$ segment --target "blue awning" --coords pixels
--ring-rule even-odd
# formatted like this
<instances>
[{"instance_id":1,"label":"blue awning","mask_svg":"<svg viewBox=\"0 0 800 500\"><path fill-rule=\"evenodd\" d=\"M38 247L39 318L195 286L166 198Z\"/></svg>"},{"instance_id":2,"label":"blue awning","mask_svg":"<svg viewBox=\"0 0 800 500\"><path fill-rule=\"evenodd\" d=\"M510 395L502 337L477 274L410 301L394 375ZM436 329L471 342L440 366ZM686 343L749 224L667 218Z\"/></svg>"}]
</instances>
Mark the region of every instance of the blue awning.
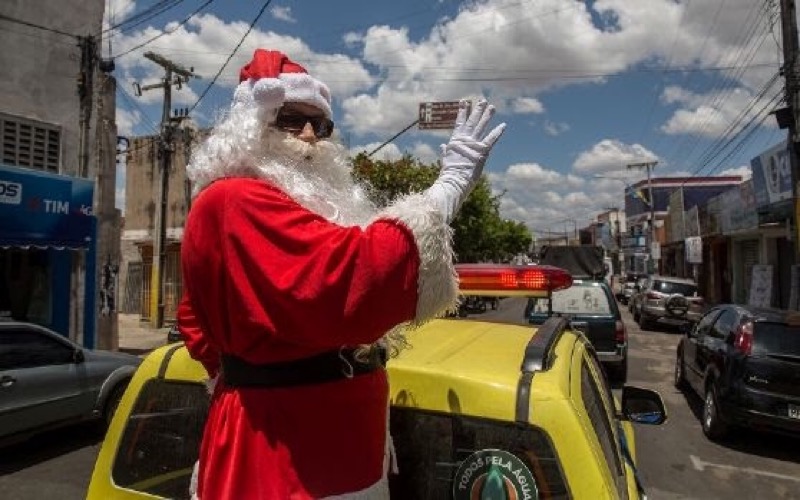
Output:
<instances>
[{"instance_id":1,"label":"blue awning","mask_svg":"<svg viewBox=\"0 0 800 500\"><path fill-rule=\"evenodd\" d=\"M70 177L39 171L0 165L0 246L23 246L67 248L88 248L95 235L95 218L92 213L93 193L93 182L87 179Z\"/></svg>"}]
</instances>

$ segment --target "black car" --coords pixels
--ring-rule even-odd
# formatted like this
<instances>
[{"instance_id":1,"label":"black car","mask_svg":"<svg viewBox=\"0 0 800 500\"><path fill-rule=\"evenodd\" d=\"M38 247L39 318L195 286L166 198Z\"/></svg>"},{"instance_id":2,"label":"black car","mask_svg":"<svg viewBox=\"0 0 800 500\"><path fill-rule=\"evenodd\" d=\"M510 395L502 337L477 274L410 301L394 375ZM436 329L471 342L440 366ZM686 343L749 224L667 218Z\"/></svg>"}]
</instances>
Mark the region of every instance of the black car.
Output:
<instances>
[{"instance_id":1,"label":"black car","mask_svg":"<svg viewBox=\"0 0 800 500\"><path fill-rule=\"evenodd\" d=\"M675 370L675 387L696 392L704 401L702 416L702 430L708 438L715 440L725 437L733 427L739 426L790 433L800 436L800 312L727 304L715 307L704 314L695 327L686 330L678 346Z\"/></svg>"}]
</instances>

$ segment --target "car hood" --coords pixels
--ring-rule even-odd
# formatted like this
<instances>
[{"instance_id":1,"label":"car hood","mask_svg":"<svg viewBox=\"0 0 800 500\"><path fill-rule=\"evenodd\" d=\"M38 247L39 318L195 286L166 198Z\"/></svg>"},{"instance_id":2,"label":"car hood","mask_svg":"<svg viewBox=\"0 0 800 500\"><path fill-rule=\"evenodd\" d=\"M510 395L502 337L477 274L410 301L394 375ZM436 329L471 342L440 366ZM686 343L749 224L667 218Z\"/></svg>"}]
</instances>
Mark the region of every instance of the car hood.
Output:
<instances>
[{"instance_id":1,"label":"car hood","mask_svg":"<svg viewBox=\"0 0 800 500\"><path fill-rule=\"evenodd\" d=\"M84 353L87 360L91 360L115 362L121 365L125 365L138 366L143 360L137 356L129 354L117 352L97 350L85 349Z\"/></svg>"},{"instance_id":2,"label":"car hood","mask_svg":"<svg viewBox=\"0 0 800 500\"><path fill-rule=\"evenodd\" d=\"M390 360L387 367L389 372L392 404L441 412L466 414L513 421L522 361L526 346L537 330L530 326L455 319L439 319L410 332L407 336L410 346L401 352L399 356Z\"/></svg>"}]
</instances>

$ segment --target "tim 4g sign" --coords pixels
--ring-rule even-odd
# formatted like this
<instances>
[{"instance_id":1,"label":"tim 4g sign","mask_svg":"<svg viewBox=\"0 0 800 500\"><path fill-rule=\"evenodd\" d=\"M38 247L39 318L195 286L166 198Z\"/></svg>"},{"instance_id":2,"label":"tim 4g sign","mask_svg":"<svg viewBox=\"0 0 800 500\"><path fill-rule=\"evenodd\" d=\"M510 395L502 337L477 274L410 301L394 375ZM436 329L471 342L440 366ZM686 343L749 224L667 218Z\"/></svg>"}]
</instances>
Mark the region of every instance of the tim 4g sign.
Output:
<instances>
[{"instance_id":1,"label":"tim 4g sign","mask_svg":"<svg viewBox=\"0 0 800 500\"><path fill-rule=\"evenodd\" d=\"M18 205L21 203L22 195L22 184L1 179L0 180L0 203Z\"/></svg>"}]
</instances>

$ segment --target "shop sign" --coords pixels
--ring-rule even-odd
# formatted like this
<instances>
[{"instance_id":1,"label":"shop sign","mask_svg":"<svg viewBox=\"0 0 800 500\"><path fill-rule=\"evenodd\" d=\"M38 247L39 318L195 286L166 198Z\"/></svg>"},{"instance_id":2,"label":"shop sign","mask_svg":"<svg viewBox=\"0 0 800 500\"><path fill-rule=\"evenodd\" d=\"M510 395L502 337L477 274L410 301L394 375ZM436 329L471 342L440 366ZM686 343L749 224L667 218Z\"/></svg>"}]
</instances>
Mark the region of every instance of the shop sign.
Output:
<instances>
[{"instance_id":1,"label":"shop sign","mask_svg":"<svg viewBox=\"0 0 800 500\"><path fill-rule=\"evenodd\" d=\"M28 169L0 165L0 244L13 245L47 245L73 247L85 247L94 236L94 219L92 209L94 183L88 179L76 178Z\"/></svg>"},{"instance_id":2,"label":"shop sign","mask_svg":"<svg viewBox=\"0 0 800 500\"><path fill-rule=\"evenodd\" d=\"M761 153L751 160L752 178L756 204L761 207L784 200L792 198L791 169L788 150L786 140Z\"/></svg>"},{"instance_id":3,"label":"shop sign","mask_svg":"<svg viewBox=\"0 0 800 500\"><path fill-rule=\"evenodd\" d=\"M661 258L661 250L659 241L655 241L651 243L651 250L650 255L653 260L660 260Z\"/></svg>"},{"instance_id":4,"label":"shop sign","mask_svg":"<svg viewBox=\"0 0 800 500\"><path fill-rule=\"evenodd\" d=\"M690 237L685 239L685 250L686 262L692 264L702 264L702 237Z\"/></svg>"}]
</instances>

